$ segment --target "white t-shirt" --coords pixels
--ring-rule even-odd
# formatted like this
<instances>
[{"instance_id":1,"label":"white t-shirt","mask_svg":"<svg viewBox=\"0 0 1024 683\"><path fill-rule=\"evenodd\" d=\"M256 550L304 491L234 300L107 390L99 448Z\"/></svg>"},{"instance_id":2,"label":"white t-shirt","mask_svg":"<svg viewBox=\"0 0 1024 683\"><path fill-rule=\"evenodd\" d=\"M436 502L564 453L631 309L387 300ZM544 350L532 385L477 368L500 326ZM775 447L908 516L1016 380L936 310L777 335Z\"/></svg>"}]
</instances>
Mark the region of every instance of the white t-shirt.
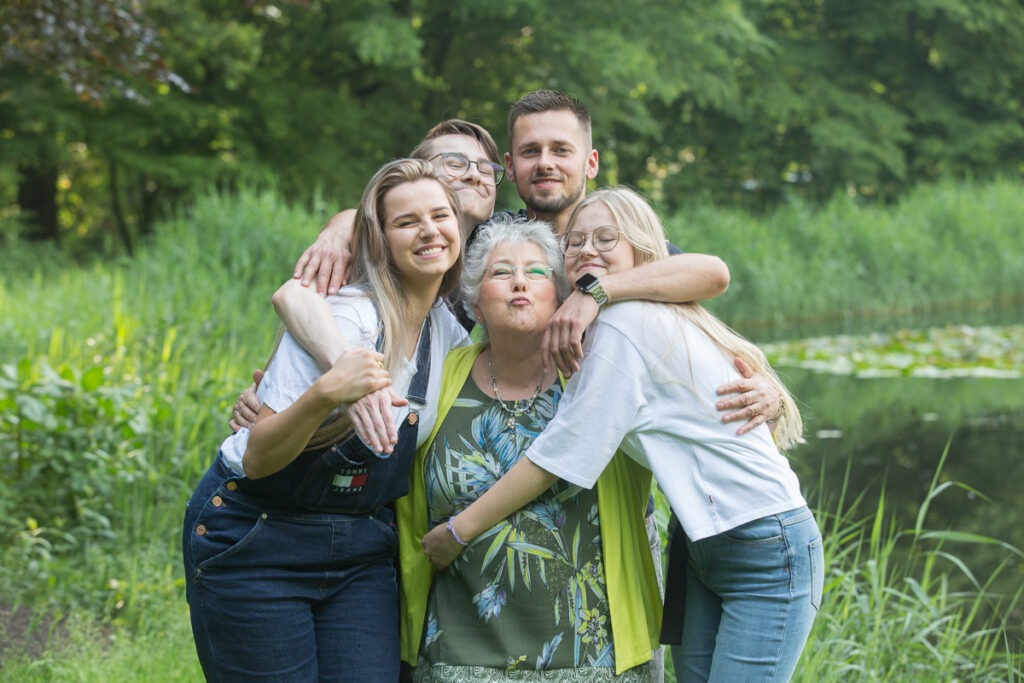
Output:
<instances>
[{"instance_id":1,"label":"white t-shirt","mask_svg":"<svg viewBox=\"0 0 1024 683\"><path fill-rule=\"evenodd\" d=\"M322 374L312 356L286 331L258 389L258 395L261 401L278 413L291 406ZM442 301L431 309L429 316L431 327L430 364L426 404L419 413L417 446L426 440L436 419L443 364L449 351L468 342L466 331ZM375 348L379 333L379 318L372 302L359 287L346 287L327 299L339 328L351 347ZM220 450L228 465L239 474L243 474L242 457L247 445L249 430L244 428L225 439ZM406 395L416 370L416 356L406 361L392 376L392 390L399 396ZM408 414L409 406L393 408L395 424L400 425Z\"/></svg>"},{"instance_id":2,"label":"white t-shirt","mask_svg":"<svg viewBox=\"0 0 1024 683\"><path fill-rule=\"evenodd\" d=\"M737 424L723 424L715 406L717 385L740 378L731 361L705 334L667 305L630 301L609 305L587 331L582 368L569 382L556 415L525 455L540 467L578 486L592 487L618 447L652 471L691 541L709 537L756 519L806 505L796 477L764 425L742 436L736 436Z\"/></svg>"}]
</instances>

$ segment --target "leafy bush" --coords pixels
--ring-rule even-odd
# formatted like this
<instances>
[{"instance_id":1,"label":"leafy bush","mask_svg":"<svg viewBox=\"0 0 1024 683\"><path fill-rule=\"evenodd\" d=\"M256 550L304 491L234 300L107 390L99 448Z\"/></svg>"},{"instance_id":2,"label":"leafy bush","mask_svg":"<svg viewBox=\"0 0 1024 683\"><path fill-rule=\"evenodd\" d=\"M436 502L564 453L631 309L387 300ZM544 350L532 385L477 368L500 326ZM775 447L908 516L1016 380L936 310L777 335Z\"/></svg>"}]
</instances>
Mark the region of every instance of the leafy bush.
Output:
<instances>
[{"instance_id":1,"label":"leafy bush","mask_svg":"<svg viewBox=\"0 0 1024 683\"><path fill-rule=\"evenodd\" d=\"M17 364L0 367L0 478L0 540L8 553L20 557L21 562L4 561L5 566L21 566L23 584L37 584L50 558L86 552L93 545L109 545L124 522L116 502L130 486L152 486L154 471L143 446L150 429L145 395L136 383L108 384L101 366L82 372L69 368L58 370L26 358Z\"/></svg>"}]
</instances>

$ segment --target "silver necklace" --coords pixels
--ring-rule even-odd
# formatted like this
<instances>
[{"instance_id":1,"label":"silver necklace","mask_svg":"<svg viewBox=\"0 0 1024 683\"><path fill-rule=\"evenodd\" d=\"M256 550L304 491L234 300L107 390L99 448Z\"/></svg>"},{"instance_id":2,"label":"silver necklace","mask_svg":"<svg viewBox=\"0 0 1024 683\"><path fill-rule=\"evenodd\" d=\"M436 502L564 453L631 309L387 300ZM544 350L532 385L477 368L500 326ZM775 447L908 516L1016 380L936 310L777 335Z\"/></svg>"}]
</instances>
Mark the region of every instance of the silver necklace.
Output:
<instances>
[{"instance_id":1,"label":"silver necklace","mask_svg":"<svg viewBox=\"0 0 1024 683\"><path fill-rule=\"evenodd\" d=\"M493 390L502 412L506 414L505 424L506 430L512 432L515 441L515 430L518 418L532 410L537 399L542 390L543 376L541 383L538 384L533 395L528 399L512 401L510 406L501 398L492 365L492 355L490 349L488 349L488 366Z\"/></svg>"}]
</instances>

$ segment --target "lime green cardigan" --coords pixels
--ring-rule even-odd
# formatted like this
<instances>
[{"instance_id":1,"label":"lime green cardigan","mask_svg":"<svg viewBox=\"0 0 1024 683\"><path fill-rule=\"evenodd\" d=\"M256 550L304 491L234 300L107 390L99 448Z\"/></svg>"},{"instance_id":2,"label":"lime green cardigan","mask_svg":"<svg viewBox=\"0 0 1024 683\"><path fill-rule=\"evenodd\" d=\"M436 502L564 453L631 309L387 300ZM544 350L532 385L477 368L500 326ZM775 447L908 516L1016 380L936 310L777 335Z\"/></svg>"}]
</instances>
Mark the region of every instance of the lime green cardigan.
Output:
<instances>
[{"instance_id":1,"label":"lime green cardigan","mask_svg":"<svg viewBox=\"0 0 1024 683\"><path fill-rule=\"evenodd\" d=\"M619 451L596 482L605 576L614 642L617 674L650 660L659 638L662 606L644 522L644 515L650 490L651 472ZM411 665L416 666L423 631L433 571L419 542L428 530L428 512L425 485L425 459L443 421L461 390L476 358L486 346L478 344L452 350L445 362L437 420L427 441L418 449L412 471L409 494L395 502L399 534L399 558L401 578L401 623L402 659Z\"/></svg>"}]
</instances>

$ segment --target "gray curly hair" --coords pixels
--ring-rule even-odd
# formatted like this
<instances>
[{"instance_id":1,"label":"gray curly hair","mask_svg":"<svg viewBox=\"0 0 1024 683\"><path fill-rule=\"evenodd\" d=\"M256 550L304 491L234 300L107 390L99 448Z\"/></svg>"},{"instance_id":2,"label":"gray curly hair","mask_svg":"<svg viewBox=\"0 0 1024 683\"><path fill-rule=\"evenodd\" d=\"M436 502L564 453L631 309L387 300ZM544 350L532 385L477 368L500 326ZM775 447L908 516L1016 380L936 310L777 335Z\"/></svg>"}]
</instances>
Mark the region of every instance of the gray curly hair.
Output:
<instances>
[{"instance_id":1,"label":"gray curly hair","mask_svg":"<svg viewBox=\"0 0 1024 683\"><path fill-rule=\"evenodd\" d=\"M565 273L562 252L549 223L535 220L525 220L513 214L498 214L479 226L467 248L463 265L461 290L463 303L466 311L475 322L479 322L473 309L479 298L480 289L488 263L495 248L502 244L508 244L513 247L531 243L540 247L546 255L546 264L552 268L559 304L568 296L570 290Z\"/></svg>"}]
</instances>

